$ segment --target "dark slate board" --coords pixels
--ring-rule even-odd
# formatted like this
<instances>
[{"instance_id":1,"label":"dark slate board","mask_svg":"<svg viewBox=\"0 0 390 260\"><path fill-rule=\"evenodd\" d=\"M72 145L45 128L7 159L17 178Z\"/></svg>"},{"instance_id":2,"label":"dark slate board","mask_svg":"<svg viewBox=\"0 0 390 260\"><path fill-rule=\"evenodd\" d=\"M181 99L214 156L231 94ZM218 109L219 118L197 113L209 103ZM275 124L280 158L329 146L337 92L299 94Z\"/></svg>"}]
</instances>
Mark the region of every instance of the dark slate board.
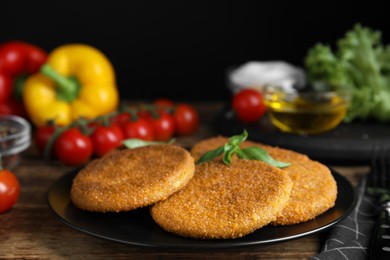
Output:
<instances>
[{"instance_id":1,"label":"dark slate board","mask_svg":"<svg viewBox=\"0 0 390 260\"><path fill-rule=\"evenodd\" d=\"M370 163L370 160L378 146L385 149L390 149L390 124L386 124L374 121L360 121L347 124L343 123L331 131L321 134L304 136L293 134L284 133L275 128L266 116L259 122L255 124L244 124L233 118L229 119L225 116L226 112L222 111L216 119L216 127L218 132L223 135L228 136L242 133L243 129L248 130L250 140L256 141L275 146L292 150L306 154L311 158L326 163L337 164L341 165L350 164L361 165Z\"/></svg>"}]
</instances>

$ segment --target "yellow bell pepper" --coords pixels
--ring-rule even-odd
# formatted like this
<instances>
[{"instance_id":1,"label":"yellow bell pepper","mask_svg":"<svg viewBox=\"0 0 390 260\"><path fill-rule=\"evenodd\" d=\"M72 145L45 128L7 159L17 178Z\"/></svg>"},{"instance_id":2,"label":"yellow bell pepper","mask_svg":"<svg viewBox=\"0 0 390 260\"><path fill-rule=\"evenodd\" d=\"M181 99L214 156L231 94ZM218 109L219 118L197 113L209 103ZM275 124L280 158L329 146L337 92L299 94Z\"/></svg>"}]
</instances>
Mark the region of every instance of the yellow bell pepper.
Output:
<instances>
[{"instance_id":1,"label":"yellow bell pepper","mask_svg":"<svg viewBox=\"0 0 390 260\"><path fill-rule=\"evenodd\" d=\"M89 119L114 111L117 107L119 100L119 95L116 87L114 70L109 60L100 51L93 47L81 44L67 44L57 48L49 55L47 63L42 66L40 73L30 76L25 83L23 91L23 98L26 109L33 123L38 126L46 125L48 121L52 120L58 125L67 125L81 117Z\"/></svg>"}]
</instances>

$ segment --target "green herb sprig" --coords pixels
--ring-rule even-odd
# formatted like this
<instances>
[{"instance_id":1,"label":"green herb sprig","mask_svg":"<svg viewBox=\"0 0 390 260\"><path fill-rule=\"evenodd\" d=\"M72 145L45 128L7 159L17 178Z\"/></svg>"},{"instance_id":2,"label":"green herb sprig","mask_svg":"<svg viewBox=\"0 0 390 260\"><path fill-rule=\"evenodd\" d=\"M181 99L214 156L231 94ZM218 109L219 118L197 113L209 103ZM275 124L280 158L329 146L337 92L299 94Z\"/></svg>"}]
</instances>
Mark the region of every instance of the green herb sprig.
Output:
<instances>
[{"instance_id":1,"label":"green herb sprig","mask_svg":"<svg viewBox=\"0 0 390 260\"><path fill-rule=\"evenodd\" d=\"M235 153L240 159L255 160L263 161L271 165L275 166L279 168L283 168L287 167L291 165L290 163L278 161L272 158L268 153L268 152L261 148L256 146L254 146L242 149L238 146L247 139L248 133L245 129L241 135L237 135L230 137L226 144L215 149L207 152L200 157L197 162L198 164L210 161L215 158L223 154L222 160L226 165L230 165L232 157Z\"/></svg>"}]
</instances>

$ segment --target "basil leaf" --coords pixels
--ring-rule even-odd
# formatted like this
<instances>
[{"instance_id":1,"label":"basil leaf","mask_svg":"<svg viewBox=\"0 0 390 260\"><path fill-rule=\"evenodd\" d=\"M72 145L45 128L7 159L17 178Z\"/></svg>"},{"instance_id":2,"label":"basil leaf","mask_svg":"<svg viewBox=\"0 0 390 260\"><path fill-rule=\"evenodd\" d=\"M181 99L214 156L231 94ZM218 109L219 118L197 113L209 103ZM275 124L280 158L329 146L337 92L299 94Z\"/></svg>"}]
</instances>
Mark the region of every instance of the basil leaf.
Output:
<instances>
[{"instance_id":1,"label":"basil leaf","mask_svg":"<svg viewBox=\"0 0 390 260\"><path fill-rule=\"evenodd\" d=\"M145 140L134 138L130 138L132 139L127 139L123 141L124 146L130 149L131 149L144 146L162 144L170 144L174 143L175 139L172 139L167 142L148 141L143 141Z\"/></svg>"},{"instance_id":2,"label":"basil leaf","mask_svg":"<svg viewBox=\"0 0 390 260\"><path fill-rule=\"evenodd\" d=\"M268 152L261 148L259 147L253 146L243 149L242 148L238 154L239 158L253 160L258 160L263 161L279 168L283 168L292 165L289 163L278 161L272 158L268 153Z\"/></svg>"},{"instance_id":3,"label":"basil leaf","mask_svg":"<svg viewBox=\"0 0 390 260\"><path fill-rule=\"evenodd\" d=\"M210 161L215 158L224 153L224 146L220 146L214 150L209 151L205 153L198 159L197 163L200 163L198 164L205 162Z\"/></svg>"},{"instance_id":4,"label":"basil leaf","mask_svg":"<svg viewBox=\"0 0 390 260\"><path fill-rule=\"evenodd\" d=\"M224 151L223 161L226 165L230 165L231 161L231 159L234 153L236 152L237 148L238 147L228 144L227 144L223 147L225 148Z\"/></svg>"},{"instance_id":5,"label":"basil leaf","mask_svg":"<svg viewBox=\"0 0 390 260\"><path fill-rule=\"evenodd\" d=\"M246 131L245 129L241 135L236 135L229 138L229 144L234 145L232 146L237 146L247 139L248 135L247 129Z\"/></svg>"},{"instance_id":6,"label":"basil leaf","mask_svg":"<svg viewBox=\"0 0 390 260\"><path fill-rule=\"evenodd\" d=\"M238 158L243 159L245 159L244 156L243 152L242 154L242 149L238 149L236 152L236 153L238 157Z\"/></svg>"}]
</instances>

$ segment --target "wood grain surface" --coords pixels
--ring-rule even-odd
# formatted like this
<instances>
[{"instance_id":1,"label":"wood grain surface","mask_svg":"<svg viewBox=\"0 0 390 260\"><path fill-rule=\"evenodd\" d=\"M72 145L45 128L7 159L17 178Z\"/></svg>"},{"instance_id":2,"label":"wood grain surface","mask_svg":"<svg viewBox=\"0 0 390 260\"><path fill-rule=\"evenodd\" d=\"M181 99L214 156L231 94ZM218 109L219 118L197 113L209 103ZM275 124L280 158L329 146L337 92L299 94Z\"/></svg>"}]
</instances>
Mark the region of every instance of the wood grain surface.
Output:
<instances>
[{"instance_id":1,"label":"wood grain surface","mask_svg":"<svg viewBox=\"0 0 390 260\"><path fill-rule=\"evenodd\" d=\"M167 251L144 248L116 243L91 236L72 229L59 221L49 210L46 197L48 189L58 178L72 169L62 165L56 161L45 161L39 155L33 145L24 154L18 166L12 169L19 179L21 184L21 192L19 200L12 210L0 215L0 259L7 259L305 259L316 254L320 250L322 242L326 236L326 231L295 240L265 245L232 249L225 249L206 251L199 250L187 251ZM212 128L214 115L222 108L223 104L216 103L195 104L201 114L201 126L194 136L177 138L178 143L186 147L190 147L200 139L218 134ZM353 167L343 166L334 168L354 184L367 172L367 167Z\"/></svg>"}]
</instances>

